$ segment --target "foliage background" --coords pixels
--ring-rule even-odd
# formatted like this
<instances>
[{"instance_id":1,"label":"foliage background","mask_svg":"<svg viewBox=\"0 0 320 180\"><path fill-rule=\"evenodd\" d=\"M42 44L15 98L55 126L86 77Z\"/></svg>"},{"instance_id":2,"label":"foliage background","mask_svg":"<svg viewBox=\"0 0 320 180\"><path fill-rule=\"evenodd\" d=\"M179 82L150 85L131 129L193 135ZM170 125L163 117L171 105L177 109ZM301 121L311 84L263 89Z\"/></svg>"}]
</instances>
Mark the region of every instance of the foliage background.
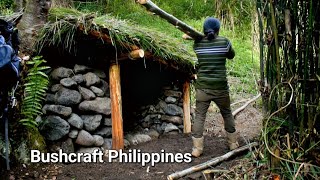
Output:
<instances>
[{"instance_id":1,"label":"foliage background","mask_svg":"<svg viewBox=\"0 0 320 180\"><path fill-rule=\"evenodd\" d=\"M257 92L256 80L258 79L259 64L257 43L256 23L255 3L251 0L242 0L244 1L230 0L219 1L213 0L177 0L173 1L159 0L153 0L160 8L171 14L181 20L192 26L202 33L202 25L205 18L211 16L219 18L222 23L222 28L220 35L224 36L230 39L236 52L236 57L227 63L232 100L241 97L245 98L250 97ZM108 13L118 18L127 20L138 24L161 32L165 32L170 37L174 38L182 44L187 44L189 51L193 53L192 45L194 41L186 41L180 37L184 34L164 20L146 11L145 8L133 1L123 0L100 0L98 1L75 1L75 7L79 10L86 12L96 12L100 14Z\"/></svg>"}]
</instances>

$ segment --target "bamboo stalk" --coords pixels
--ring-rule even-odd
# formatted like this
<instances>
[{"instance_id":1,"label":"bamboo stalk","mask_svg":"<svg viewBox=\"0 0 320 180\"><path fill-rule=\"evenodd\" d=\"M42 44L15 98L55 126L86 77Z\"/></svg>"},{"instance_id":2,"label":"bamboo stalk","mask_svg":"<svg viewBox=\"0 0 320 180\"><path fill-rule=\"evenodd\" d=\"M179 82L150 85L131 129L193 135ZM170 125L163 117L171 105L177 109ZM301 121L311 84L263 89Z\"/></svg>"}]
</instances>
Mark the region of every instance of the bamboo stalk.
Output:
<instances>
[{"instance_id":1,"label":"bamboo stalk","mask_svg":"<svg viewBox=\"0 0 320 180\"><path fill-rule=\"evenodd\" d=\"M259 31L260 39L259 43L260 49L260 76L262 87L264 84L264 55L263 50L264 52L263 34L263 24L262 20L261 5L261 0L258 0L256 7L257 6L258 17L259 25Z\"/></svg>"},{"instance_id":2,"label":"bamboo stalk","mask_svg":"<svg viewBox=\"0 0 320 180\"><path fill-rule=\"evenodd\" d=\"M292 39L291 23L290 13L290 9L285 9L285 24L286 38L288 42L289 40L289 44L292 40L291 37Z\"/></svg>"},{"instance_id":3,"label":"bamboo stalk","mask_svg":"<svg viewBox=\"0 0 320 180\"><path fill-rule=\"evenodd\" d=\"M273 2L273 0L269 0L270 4L271 17L272 29L274 38L276 58L276 63L277 77L277 83L281 82L280 81L280 76L281 66L280 62L279 47L278 33L276 20L274 7Z\"/></svg>"},{"instance_id":4,"label":"bamboo stalk","mask_svg":"<svg viewBox=\"0 0 320 180\"><path fill-rule=\"evenodd\" d=\"M294 157L290 153L292 146L299 146L298 153L303 154L306 159L304 163L315 160L305 151L314 148L310 145L319 140L319 138L314 138L313 134L319 131L314 125L319 123L317 116L316 108L313 104L319 104L319 83L316 79L319 77L320 45L319 28L320 12L318 11L320 7L320 2L316 0L305 1L301 0L294 0L290 1L282 0L277 1L273 0L269 0L267 8L263 13L268 15L266 32L273 32L272 38L268 38L268 53L266 69L267 78L270 83L270 88L275 89L277 93L270 94L271 111L272 115L277 114L277 118L284 119L289 123L289 127L286 125L281 125L276 129L269 128L268 124L269 118L264 129L264 141L269 153L276 157L272 159L272 166L276 167L280 160L284 162L296 164L299 157ZM277 148L271 143L279 142L278 135L283 133L287 133L287 143L280 143ZM281 86L284 82L290 86L290 91L287 86ZM281 158L281 154L287 156L289 159ZM281 104L288 102L284 109ZM283 19L284 21L277 21L277 19ZM269 146L274 147L274 149L269 149ZM279 36L283 33L287 36ZM275 124L270 122L270 126ZM285 26L285 29L280 28ZM286 30L284 32L279 30ZM279 62L279 55L281 58ZM291 158L295 159L289 160Z\"/></svg>"},{"instance_id":5,"label":"bamboo stalk","mask_svg":"<svg viewBox=\"0 0 320 180\"><path fill-rule=\"evenodd\" d=\"M200 171L205 169L216 165L221 162L226 160L235 155L252 148L256 146L258 146L258 144L256 141L245 146L240 147L227 153L223 155L212 159L208 161L197 165L181 171L176 172L167 176L167 178L168 180L172 180L180 178L192 173Z\"/></svg>"},{"instance_id":6,"label":"bamboo stalk","mask_svg":"<svg viewBox=\"0 0 320 180\"><path fill-rule=\"evenodd\" d=\"M317 75L318 79L320 79L319 76L320 78L320 49L318 49L318 66ZM319 38L319 43L318 47L320 47L320 35ZM319 36L319 31L318 34ZM320 80L319 80L319 81L320 81Z\"/></svg>"},{"instance_id":7,"label":"bamboo stalk","mask_svg":"<svg viewBox=\"0 0 320 180\"><path fill-rule=\"evenodd\" d=\"M260 38L259 39L260 57L260 82L261 90L260 90L262 94L263 108L263 112L267 112L267 101L265 89L266 89L265 72L264 54L264 44L263 27L263 23L261 9L262 9L261 0L258 0L256 4L257 12L258 16L259 30L259 34Z\"/></svg>"},{"instance_id":8,"label":"bamboo stalk","mask_svg":"<svg viewBox=\"0 0 320 180\"><path fill-rule=\"evenodd\" d=\"M311 0L309 3L309 11L308 26L307 47L306 51L305 68L305 73L304 82L308 87L308 91L305 93L309 95L309 102L312 98L313 99L314 94L313 89L314 89L314 85L310 83L307 83L307 78L308 80L310 76L314 75L314 67L313 48L313 44L312 46L313 40L313 27L314 23L313 14L313 1ZM311 116L315 113L312 113L313 108L312 107L308 107L307 120L308 133L312 133L314 129L313 120L313 116Z\"/></svg>"}]
</instances>

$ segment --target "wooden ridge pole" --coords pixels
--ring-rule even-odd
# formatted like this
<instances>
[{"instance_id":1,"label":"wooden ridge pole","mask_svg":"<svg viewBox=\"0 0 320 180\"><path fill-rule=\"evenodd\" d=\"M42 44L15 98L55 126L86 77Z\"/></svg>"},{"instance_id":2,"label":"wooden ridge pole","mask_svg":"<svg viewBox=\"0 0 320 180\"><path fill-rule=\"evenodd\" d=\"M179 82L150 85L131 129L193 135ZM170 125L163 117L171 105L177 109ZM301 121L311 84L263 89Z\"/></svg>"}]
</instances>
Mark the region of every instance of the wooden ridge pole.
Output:
<instances>
[{"instance_id":1,"label":"wooden ridge pole","mask_svg":"<svg viewBox=\"0 0 320 180\"><path fill-rule=\"evenodd\" d=\"M191 133L191 126L190 109L190 83L191 82L187 81L183 84L183 107L184 117L183 121L184 127L184 133Z\"/></svg>"},{"instance_id":2,"label":"wooden ridge pole","mask_svg":"<svg viewBox=\"0 0 320 180\"><path fill-rule=\"evenodd\" d=\"M110 92L111 102L111 108L112 128L112 149L117 150L123 149L124 147L123 127L122 108L121 85L120 84L120 65L115 63L110 64L109 73Z\"/></svg>"},{"instance_id":3,"label":"wooden ridge pole","mask_svg":"<svg viewBox=\"0 0 320 180\"><path fill-rule=\"evenodd\" d=\"M136 0L136 2L140 4L145 7L146 7L147 10L157 15L166 20L173 25L183 32L185 33L194 39L196 39L200 37L203 37L204 35L193 28L165 11L160 8L150 0Z\"/></svg>"}]
</instances>

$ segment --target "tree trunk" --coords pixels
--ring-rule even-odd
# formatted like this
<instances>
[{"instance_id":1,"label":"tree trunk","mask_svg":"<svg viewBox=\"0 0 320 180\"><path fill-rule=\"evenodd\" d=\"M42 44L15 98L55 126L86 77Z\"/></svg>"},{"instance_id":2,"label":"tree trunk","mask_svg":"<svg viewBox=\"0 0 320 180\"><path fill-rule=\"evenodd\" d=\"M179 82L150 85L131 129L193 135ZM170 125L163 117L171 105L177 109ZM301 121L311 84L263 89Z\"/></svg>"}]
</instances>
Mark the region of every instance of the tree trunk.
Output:
<instances>
[{"instance_id":1,"label":"tree trunk","mask_svg":"<svg viewBox=\"0 0 320 180\"><path fill-rule=\"evenodd\" d=\"M47 16L50 8L53 7L72 7L74 3L70 0L15 0L16 7L15 11L20 11L24 9L24 12L22 18L17 27L19 31L20 37L21 42L20 49L23 53L30 54L34 53L33 46L36 40L36 36L47 20Z\"/></svg>"},{"instance_id":2,"label":"tree trunk","mask_svg":"<svg viewBox=\"0 0 320 180\"><path fill-rule=\"evenodd\" d=\"M32 54L33 52L33 46L35 42L36 38L36 35L46 21L46 18L49 10L51 6L51 1L41 0L37 1L33 0L16 0L17 8L17 10L24 9L24 13L20 22L17 26L17 27L19 31L20 37L21 42L20 49L23 53Z\"/></svg>"}]
</instances>

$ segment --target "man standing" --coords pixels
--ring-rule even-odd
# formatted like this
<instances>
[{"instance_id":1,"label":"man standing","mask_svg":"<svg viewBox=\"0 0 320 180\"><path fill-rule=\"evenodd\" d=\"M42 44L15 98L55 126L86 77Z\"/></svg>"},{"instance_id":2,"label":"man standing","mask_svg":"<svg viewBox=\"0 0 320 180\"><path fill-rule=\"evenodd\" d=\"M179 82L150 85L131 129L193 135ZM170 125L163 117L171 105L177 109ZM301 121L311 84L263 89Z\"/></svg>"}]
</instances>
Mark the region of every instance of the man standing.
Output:
<instances>
[{"instance_id":1,"label":"man standing","mask_svg":"<svg viewBox=\"0 0 320 180\"><path fill-rule=\"evenodd\" d=\"M227 133L227 137L230 151L238 147L239 147L236 136L236 132L234 120L231 110L230 105L229 89L227 80L226 69L226 59L234 59L235 53L230 42L227 38L219 36L220 24L220 20L210 17L205 20L203 27L203 30L205 37L195 40L194 49L198 59L197 70L197 77L195 85L196 89L196 117L192 129L193 148L192 153L193 157L198 157L203 153L204 141L203 133L205 120L207 111L210 105L211 101L215 102L219 108L224 120L224 126Z\"/></svg>"}]
</instances>

